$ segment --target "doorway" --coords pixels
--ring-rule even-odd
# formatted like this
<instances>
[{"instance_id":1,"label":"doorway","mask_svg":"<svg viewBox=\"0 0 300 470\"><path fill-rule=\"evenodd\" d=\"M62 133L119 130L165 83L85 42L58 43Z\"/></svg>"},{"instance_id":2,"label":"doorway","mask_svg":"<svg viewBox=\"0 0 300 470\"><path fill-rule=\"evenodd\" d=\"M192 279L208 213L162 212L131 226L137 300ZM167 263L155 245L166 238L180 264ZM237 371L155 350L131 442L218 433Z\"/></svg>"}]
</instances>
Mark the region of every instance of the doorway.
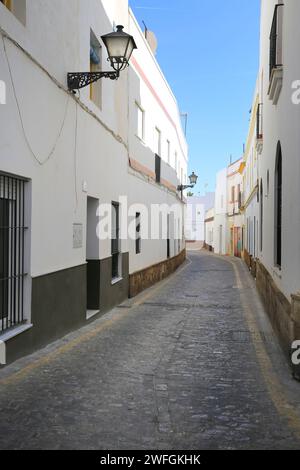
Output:
<instances>
[{"instance_id":1,"label":"doorway","mask_svg":"<svg viewBox=\"0 0 300 470\"><path fill-rule=\"evenodd\" d=\"M97 212L98 212L99 200L92 197L87 197L87 214L86 237L86 250L87 272L87 319L99 313L100 309L100 277L99 240L97 234L97 227L99 219Z\"/></svg>"}]
</instances>

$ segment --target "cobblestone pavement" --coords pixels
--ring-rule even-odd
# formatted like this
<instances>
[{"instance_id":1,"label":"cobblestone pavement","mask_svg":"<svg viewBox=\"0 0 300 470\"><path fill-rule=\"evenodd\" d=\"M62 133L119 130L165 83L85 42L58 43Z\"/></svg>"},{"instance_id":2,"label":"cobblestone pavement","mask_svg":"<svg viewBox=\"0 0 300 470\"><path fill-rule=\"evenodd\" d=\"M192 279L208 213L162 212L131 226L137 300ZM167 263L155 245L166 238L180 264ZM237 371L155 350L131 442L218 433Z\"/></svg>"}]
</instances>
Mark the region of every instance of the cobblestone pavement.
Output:
<instances>
[{"instance_id":1,"label":"cobblestone pavement","mask_svg":"<svg viewBox=\"0 0 300 470\"><path fill-rule=\"evenodd\" d=\"M300 448L299 393L300 385L292 380L287 366L271 330L256 293L254 284L242 262L218 257L203 252L189 254L189 261L171 278L111 312L95 322L31 356L23 359L0 371L0 449L177 449L281 449Z\"/></svg>"}]
</instances>

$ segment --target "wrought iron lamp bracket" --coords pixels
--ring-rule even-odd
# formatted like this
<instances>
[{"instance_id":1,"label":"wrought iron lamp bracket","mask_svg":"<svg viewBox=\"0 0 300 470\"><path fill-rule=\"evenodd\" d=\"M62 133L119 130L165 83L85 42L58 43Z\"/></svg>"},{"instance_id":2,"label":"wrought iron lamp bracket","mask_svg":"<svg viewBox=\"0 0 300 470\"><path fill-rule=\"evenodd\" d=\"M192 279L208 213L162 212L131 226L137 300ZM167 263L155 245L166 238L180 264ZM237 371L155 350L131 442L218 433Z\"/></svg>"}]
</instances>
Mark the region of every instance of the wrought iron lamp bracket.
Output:
<instances>
[{"instance_id":1,"label":"wrought iron lamp bracket","mask_svg":"<svg viewBox=\"0 0 300 470\"><path fill-rule=\"evenodd\" d=\"M190 188L193 189L195 185L182 185L178 186L177 190L182 192L183 191Z\"/></svg>"},{"instance_id":2,"label":"wrought iron lamp bracket","mask_svg":"<svg viewBox=\"0 0 300 470\"><path fill-rule=\"evenodd\" d=\"M90 72L68 73L67 83L68 81L68 89L71 91L79 90L103 78L108 78L112 80L117 80L121 74L117 71L106 71L102 72Z\"/></svg>"}]
</instances>

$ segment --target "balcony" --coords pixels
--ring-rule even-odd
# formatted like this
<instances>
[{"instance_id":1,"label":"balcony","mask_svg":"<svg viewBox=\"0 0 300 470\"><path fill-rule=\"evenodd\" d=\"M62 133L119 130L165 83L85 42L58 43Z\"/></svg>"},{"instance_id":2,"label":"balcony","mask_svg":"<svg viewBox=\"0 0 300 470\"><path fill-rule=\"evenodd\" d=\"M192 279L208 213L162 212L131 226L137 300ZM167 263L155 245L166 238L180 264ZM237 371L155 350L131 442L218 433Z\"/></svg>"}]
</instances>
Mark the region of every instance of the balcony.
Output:
<instances>
[{"instance_id":1,"label":"balcony","mask_svg":"<svg viewBox=\"0 0 300 470\"><path fill-rule=\"evenodd\" d=\"M261 154L263 149L263 104L259 104L257 109L256 124L256 148L259 154Z\"/></svg>"}]
</instances>

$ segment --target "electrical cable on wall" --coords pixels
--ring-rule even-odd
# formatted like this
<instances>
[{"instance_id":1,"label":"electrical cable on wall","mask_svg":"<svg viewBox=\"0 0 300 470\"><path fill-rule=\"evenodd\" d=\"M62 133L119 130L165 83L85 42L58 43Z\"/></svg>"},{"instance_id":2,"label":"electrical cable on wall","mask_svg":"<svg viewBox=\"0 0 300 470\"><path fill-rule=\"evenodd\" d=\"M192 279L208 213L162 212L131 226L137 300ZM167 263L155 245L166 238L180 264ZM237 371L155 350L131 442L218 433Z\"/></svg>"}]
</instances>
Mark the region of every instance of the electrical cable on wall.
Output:
<instances>
[{"instance_id":1,"label":"electrical cable on wall","mask_svg":"<svg viewBox=\"0 0 300 470\"><path fill-rule=\"evenodd\" d=\"M70 96L67 97L65 109L63 118L62 123L60 127L58 135L52 148L50 152L47 157L42 161L34 152L27 136L20 106L13 77L12 69L10 63L7 52L4 37L1 33L1 35L3 44L3 48L8 68L11 82L14 96L16 103L20 120L21 125L24 137L29 150L33 157L38 163L41 167L51 158L55 151L58 143L62 134L65 124L67 115Z\"/></svg>"},{"instance_id":2,"label":"electrical cable on wall","mask_svg":"<svg viewBox=\"0 0 300 470\"><path fill-rule=\"evenodd\" d=\"M74 180L75 190L76 206L75 213L76 213L78 205L78 200L77 181L77 144L78 124L78 105L76 101L75 102L75 129L74 148Z\"/></svg>"}]
</instances>

